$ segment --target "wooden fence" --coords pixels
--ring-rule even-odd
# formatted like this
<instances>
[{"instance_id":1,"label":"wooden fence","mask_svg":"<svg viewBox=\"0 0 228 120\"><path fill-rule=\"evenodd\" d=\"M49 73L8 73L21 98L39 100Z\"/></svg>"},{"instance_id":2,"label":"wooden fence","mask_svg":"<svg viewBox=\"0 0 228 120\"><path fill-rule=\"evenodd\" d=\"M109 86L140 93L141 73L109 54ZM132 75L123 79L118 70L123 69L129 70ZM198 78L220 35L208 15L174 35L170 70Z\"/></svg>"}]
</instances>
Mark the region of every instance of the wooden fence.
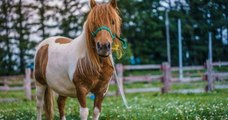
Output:
<instances>
[{"instance_id":1,"label":"wooden fence","mask_svg":"<svg viewBox=\"0 0 228 120\"><path fill-rule=\"evenodd\" d=\"M214 72L213 70L213 66L228 66L228 62L213 62L213 63L208 60L207 60L204 66L189 66L183 67L183 71L194 71L198 70L202 74L197 73L189 74L189 77L184 77L184 78L180 80L177 76L172 76L172 73L176 72L180 69L177 67L172 67L171 69L168 63L164 63L161 65L125 65L119 64L115 67L117 67L117 72L119 76L120 80L122 84L121 86L125 86L123 84L125 83L142 82L161 81L163 85L161 88L152 88L154 89L148 88L143 88L123 90L126 92L131 93L138 92L142 92L161 91L161 93L165 93L169 91L172 83L181 82L185 82L200 81L204 80L207 81L207 85L205 87L205 91L210 91L214 90L214 83L215 79L228 79L228 72ZM123 76L125 72L129 70L161 70L163 74L159 75L149 75L135 76L129 75L131 76ZM124 89L124 87L121 88Z\"/></svg>"},{"instance_id":2,"label":"wooden fence","mask_svg":"<svg viewBox=\"0 0 228 120\"><path fill-rule=\"evenodd\" d=\"M228 62L213 62L207 61L204 66L197 66L183 67L184 72L185 71L193 71L198 70L202 72L203 70L203 74L193 75L194 73L190 75L190 77L186 77L181 80L174 75L172 74L178 71L180 69L177 67L173 67L171 68L168 63L164 63L161 65L127 65L117 64L116 67L117 73L120 80L121 85L120 88L122 88L125 92L129 93L142 92L161 91L161 93L165 93L169 91L170 89L171 84L177 82L187 82L204 80L207 81L207 86L206 84L205 89L206 91L210 91L214 90L214 80L217 80L228 79L228 72L215 72L213 71L213 67L222 66L228 66ZM25 71L26 75L12 76L1 76L0 79L0 91L25 90L25 95L28 100L31 100L32 96L31 91L32 88L35 88L34 82L32 78L31 77L31 69L26 69ZM159 81L163 84L161 88L148 88L128 89L124 90L124 84L126 83L143 82L151 82L154 81ZM142 75L134 76L130 75L128 76L124 76L124 72L129 71L131 70L156 70L161 71L161 75ZM110 83L115 84L113 79Z\"/></svg>"},{"instance_id":3,"label":"wooden fence","mask_svg":"<svg viewBox=\"0 0 228 120\"><path fill-rule=\"evenodd\" d=\"M132 89L126 90L124 91L129 93L140 92L144 92L155 91L159 91L159 90L163 93L167 92L169 90L170 86L171 77L169 76L171 75L170 71L170 67L168 63L164 63L161 65L127 65L117 64L116 67L117 72L121 85L120 85L121 87L120 88L124 89L123 86L124 83L143 82L150 82L160 80L163 84L164 85L160 88L156 88L150 89L151 88L145 89ZM162 75L153 75L129 76L124 76L124 71L128 71L131 70L161 70L163 71ZM114 84L114 82L111 82L111 84ZM114 81L113 79L112 81Z\"/></svg>"},{"instance_id":4,"label":"wooden fence","mask_svg":"<svg viewBox=\"0 0 228 120\"><path fill-rule=\"evenodd\" d=\"M31 74L31 69L27 68L25 71L25 75L8 76L1 76L0 79L0 91L11 91L24 90L25 92L26 99L31 100L32 98L31 89L34 88L35 88L34 83L34 82L31 77L32 73Z\"/></svg>"},{"instance_id":5,"label":"wooden fence","mask_svg":"<svg viewBox=\"0 0 228 120\"><path fill-rule=\"evenodd\" d=\"M228 66L228 62L213 62L213 63L209 60L207 60L205 64L206 72L204 78L202 79L207 81L207 86L205 88L206 91L211 91L215 89L214 82L216 80L221 80L228 79L228 72L217 72L213 71L213 67L217 67L220 66L218 67L224 66Z\"/></svg>"}]
</instances>

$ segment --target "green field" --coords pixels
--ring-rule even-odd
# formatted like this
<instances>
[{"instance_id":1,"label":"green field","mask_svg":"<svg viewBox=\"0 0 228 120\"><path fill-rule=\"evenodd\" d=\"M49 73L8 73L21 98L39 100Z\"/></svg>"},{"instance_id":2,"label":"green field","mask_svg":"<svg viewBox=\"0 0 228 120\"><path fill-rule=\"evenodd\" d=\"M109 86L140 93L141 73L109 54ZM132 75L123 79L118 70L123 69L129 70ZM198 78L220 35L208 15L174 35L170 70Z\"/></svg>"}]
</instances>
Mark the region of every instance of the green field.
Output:
<instances>
[{"instance_id":1,"label":"green field","mask_svg":"<svg viewBox=\"0 0 228 120\"><path fill-rule=\"evenodd\" d=\"M103 120L158 120L166 120L179 119L183 120L188 119L205 120L203 119L218 120L228 120L228 89L224 89L222 90L216 90L210 93L184 94L171 93L167 94L161 94L157 92L128 94L126 96L131 109L126 110L123 104L121 98L114 96L110 97L106 97L103 103L103 108L100 119ZM32 120L36 119L35 115L36 111L35 105L35 101L28 101L24 99L23 91L13 92L0 92L0 98L4 100L4 99L9 98L17 98L16 101L4 101L0 102L0 120ZM68 120L72 120L79 119L79 108L76 99L69 98L65 109L67 114L66 117ZM90 109L90 115L89 120L92 116L93 101L88 97L87 104ZM57 106L55 104L55 119L58 120ZM130 85L127 86L131 89ZM111 87L112 90L115 87ZM138 86L143 86L141 85L135 85ZM147 84L144 86L148 86Z\"/></svg>"}]
</instances>

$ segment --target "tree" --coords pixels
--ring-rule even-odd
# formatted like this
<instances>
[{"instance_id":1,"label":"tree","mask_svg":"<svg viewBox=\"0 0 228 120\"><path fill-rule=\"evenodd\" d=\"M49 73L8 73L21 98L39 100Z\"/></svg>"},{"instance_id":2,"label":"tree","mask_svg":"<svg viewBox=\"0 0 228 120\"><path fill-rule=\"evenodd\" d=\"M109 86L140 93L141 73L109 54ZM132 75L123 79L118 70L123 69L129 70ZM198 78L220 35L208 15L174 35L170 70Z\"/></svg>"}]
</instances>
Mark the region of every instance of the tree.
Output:
<instances>
[{"instance_id":1,"label":"tree","mask_svg":"<svg viewBox=\"0 0 228 120\"><path fill-rule=\"evenodd\" d=\"M14 72L15 61L13 60L13 56L14 54L12 48L13 44L11 40L12 38L13 37L9 34L12 32L12 25L10 23L12 19L11 13L12 9L12 2L7 0L2 0L1 2L0 0L0 5L2 9L0 9L0 17L1 15L0 24L0 59L1 59L0 64L0 75L9 75L14 73L13 70Z\"/></svg>"},{"instance_id":2,"label":"tree","mask_svg":"<svg viewBox=\"0 0 228 120\"><path fill-rule=\"evenodd\" d=\"M60 26L59 26L61 30L62 31L60 35L67 37L74 38L77 36L82 29L83 23L83 18L85 14L82 13L82 9L86 4L85 2L81 2L78 0L73 1L71 0L63 0L63 6L61 6L58 10L61 16L61 19L60 17L61 22Z\"/></svg>"},{"instance_id":3,"label":"tree","mask_svg":"<svg viewBox=\"0 0 228 120\"><path fill-rule=\"evenodd\" d=\"M169 3L169 0L157 1L159 0L151 1L145 1L147 0L140 1L135 0L131 1L127 0L123 1L118 1L122 15L123 21L123 34L128 40L132 45L131 49L135 58L140 58L142 63L160 63L166 60L166 51L164 17L165 8L163 7L165 1L168 5L174 8L169 11L170 23L170 30L172 61L172 65L178 65L178 56L177 25L177 19L181 17L182 23L183 53L184 65L202 65L208 57L208 31L211 31L213 35L213 46L214 60L228 60L226 56L223 55L228 53L227 45L226 40L228 43L227 37L221 37L227 34L227 11L228 2L219 0L211 1L185 0L187 1L181 1L181 2L177 0Z\"/></svg>"},{"instance_id":4,"label":"tree","mask_svg":"<svg viewBox=\"0 0 228 120\"><path fill-rule=\"evenodd\" d=\"M226 56L223 55L228 53L227 48L228 43L224 43L223 39L227 39L228 40L227 38L223 38L222 31L227 30L227 20L228 2L226 1L217 0L211 1L206 1L190 0L189 4L191 9L190 10L190 15L192 20L193 18L194 22L193 24L192 24L194 32L193 39L198 45L194 45L195 51L202 51L204 52L200 56L199 52L194 52L195 59L194 61L199 64L201 64L207 59L208 53L208 32L212 32L213 48L213 53L214 55L213 60L216 61L224 59L222 60L228 60ZM201 56L203 55L204 57Z\"/></svg>"},{"instance_id":5,"label":"tree","mask_svg":"<svg viewBox=\"0 0 228 120\"><path fill-rule=\"evenodd\" d=\"M31 41L29 41L30 30L28 22L30 16L29 15L30 11L26 5L26 4L24 1L22 4L22 0L17 1L19 2L14 1L14 7L13 12L17 14L17 17L14 18L14 23L15 33L17 34L14 38L16 41L18 49L17 56L18 54L19 67L19 71L20 73L24 73L25 68L28 60L33 58L33 55L28 51L35 48L35 43Z\"/></svg>"},{"instance_id":6,"label":"tree","mask_svg":"<svg viewBox=\"0 0 228 120\"><path fill-rule=\"evenodd\" d=\"M130 0L126 0L124 1L120 1L118 2L123 20L123 35L127 37L128 43L129 41L132 45L131 49L135 58L138 59L138 62L145 63L160 63L161 60L165 60L166 56L165 46L164 29L163 31L164 26L163 22L159 18L160 12L158 11L157 10L159 6L158 2L160 2L157 0L153 1L143 0L145 1Z\"/></svg>"}]
</instances>

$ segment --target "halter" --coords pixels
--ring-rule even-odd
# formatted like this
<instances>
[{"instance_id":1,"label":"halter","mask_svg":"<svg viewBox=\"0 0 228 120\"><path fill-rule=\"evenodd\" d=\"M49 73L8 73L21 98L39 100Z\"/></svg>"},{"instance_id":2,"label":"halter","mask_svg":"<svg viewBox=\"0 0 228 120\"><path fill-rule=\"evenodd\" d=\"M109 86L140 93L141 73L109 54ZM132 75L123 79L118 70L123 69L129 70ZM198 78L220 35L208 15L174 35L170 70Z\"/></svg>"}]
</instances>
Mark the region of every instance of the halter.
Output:
<instances>
[{"instance_id":1,"label":"halter","mask_svg":"<svg viewBox=\"0 0 228 120\"><path fill-rule=\"evenodd\" d=\"M124 50L125 49L127 48L127 44L126 40L125 40L121 38L115 34L113 34L109 28L105 26L102 26L98 28L93 32L91 33L93 37L96 37L97 33L102 30L107 30L105 31L109 32L110 36L111 35L113 41L115 38L116 38L120 40L122 42Z\"/></svg>"}]
</instances>

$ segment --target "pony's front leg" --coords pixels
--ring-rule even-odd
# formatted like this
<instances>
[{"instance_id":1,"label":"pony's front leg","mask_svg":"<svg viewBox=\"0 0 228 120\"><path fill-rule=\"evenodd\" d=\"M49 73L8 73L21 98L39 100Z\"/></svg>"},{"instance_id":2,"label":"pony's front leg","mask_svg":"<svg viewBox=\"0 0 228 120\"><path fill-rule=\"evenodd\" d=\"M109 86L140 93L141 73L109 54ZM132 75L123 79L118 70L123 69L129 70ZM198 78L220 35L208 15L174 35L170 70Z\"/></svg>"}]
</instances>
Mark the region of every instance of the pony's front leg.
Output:
<instances>
[{"instance_id":1,"label":"pony's front leg","mask_svg":"<svg viewBox=\"0 0 228 120\"><path fill-rule=\"evenodd\" d=\"M86 106L86 99L87 91L86 93L87 90L82 87L81 86L78 90L77 88L77 96L80 106L80 116L81 120L87 120L89 113L89 111L87 107Z\"/></svg>"},{"instance_id":2,"label":"pony's front leg","mask_svg":"<svg viewBox=\"0 0 228 120\"><path fill-rule=\"evenodd\" d=\"M102 94L98 94L100 95L96 95L95 98L94 105L93 116L93 120L98 120L98 119L100 115L102 102L104 98L104 95Z\"/></svg>"}]
</instances>

